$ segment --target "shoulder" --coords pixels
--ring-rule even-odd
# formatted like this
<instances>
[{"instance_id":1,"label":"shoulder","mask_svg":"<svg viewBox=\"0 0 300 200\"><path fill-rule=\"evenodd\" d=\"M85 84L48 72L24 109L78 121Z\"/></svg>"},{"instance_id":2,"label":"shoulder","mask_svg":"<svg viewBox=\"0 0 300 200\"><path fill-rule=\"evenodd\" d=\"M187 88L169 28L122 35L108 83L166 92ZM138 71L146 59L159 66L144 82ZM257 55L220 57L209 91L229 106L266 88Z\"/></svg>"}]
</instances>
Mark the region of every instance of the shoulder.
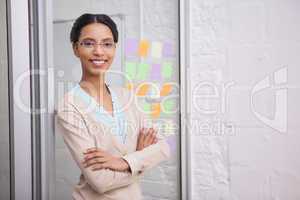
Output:
<instances>
[{"instance_id":1,"label":"shoulder","mask_svg":"<svg viewBox=\"0 0 300 200\"><path fill-rule=\"evenodd\" d=\"M78 106L79 108L82 103L80 102L82 101L76 93L76 86L69 91L65 93L61 99L59 99L57 109L57 113L63 112L66 111L74 111L78 110Z\"/></svg>"}]
</instances>

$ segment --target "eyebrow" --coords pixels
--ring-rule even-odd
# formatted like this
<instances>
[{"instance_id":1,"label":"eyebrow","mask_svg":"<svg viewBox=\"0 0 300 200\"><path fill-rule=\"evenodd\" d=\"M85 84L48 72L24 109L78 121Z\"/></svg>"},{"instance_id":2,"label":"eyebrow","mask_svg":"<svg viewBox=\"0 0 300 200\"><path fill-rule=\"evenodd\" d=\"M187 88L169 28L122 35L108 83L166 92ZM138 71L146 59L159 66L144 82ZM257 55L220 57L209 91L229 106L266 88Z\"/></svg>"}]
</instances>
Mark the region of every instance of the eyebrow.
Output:
<instances>
[{"instance_id":1,"label":"eyebrow","mask_svg":"<svg viewBox=\"0 0 300 200\"><path fill-rule=\"evenodd\" d=\"M105 38L100 41L102 42L113 41L113 38L108 37L110 38ZM87 40L97 41L93 38L87 37L85 38L83 38L82 41Z\"/></svg>"}]
</instances>

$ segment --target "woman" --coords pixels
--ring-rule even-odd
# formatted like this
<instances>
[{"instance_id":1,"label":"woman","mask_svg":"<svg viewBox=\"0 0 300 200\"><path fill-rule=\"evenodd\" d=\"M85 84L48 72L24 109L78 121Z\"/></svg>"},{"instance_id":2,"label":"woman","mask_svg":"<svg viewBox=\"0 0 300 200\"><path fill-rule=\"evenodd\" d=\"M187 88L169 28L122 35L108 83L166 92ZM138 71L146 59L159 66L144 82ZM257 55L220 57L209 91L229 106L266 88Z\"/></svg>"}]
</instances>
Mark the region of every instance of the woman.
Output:
<instances>
[{"instance_id":1,"label":"woman","mask_svg":"<svg viewBox=\"0 0 300 200\"><path fill-rule=\"evenodd\" d=\"M132 99L126 89L109 87L105 82L105 75L112 63L115 55L116 47L118 40L118 33L116 25L111 18L106 15L83 14L75 22L72 28L70 36L73 47L74 54L79 58L82 66L82 78L78 85L66 94L60 103L58 109L57 122L65 142L73 157L81 171L80 182L74 187L73 199L78 200L103 200L107 199L122 200L137 200L142 199L142 196L139 181L144 172L169 157L170 153L169 147L159 134L152 128L148 129L144 127L145 118L138 110L133 102L128 100Z\"/></svg>"}]
</instances>

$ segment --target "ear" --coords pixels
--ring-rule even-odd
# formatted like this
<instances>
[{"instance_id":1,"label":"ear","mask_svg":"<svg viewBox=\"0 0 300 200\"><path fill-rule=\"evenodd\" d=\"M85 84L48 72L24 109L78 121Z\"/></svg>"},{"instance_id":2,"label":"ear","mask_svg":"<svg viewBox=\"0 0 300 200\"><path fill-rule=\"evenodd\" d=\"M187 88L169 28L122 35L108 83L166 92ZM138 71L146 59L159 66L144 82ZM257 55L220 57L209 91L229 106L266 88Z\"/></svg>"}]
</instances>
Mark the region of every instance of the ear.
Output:
<instances>
[{"instance_id":1,"label":"ear","mask_svg":"<svg viewBox=\"0 0 300 200\"><path fill-rule=\"evenodd\" d=\"M79 57L78 47L77 43L76 43L72 45L73 49L73 51L76 57Z\"/></svg>"}]
</instances>

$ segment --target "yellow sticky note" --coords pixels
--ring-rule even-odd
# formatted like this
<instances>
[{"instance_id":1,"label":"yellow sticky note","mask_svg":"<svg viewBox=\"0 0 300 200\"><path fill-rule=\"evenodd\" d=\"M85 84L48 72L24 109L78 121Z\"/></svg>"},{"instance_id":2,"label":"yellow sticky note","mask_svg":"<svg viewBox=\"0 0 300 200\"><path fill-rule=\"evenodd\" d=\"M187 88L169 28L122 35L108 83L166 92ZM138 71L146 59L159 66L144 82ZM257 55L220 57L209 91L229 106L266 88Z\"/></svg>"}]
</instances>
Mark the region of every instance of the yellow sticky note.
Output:
<instances>
[{"instance_id":1,"label":"yellow sticky note","mask_svg":"<svg viewBox=\"0 0 300 200\"><path fill-rule=\"evenodd\" d=\"M152 57L157 58L161 58L162 56L162 49L163 47L161 42L152 42L151 49L151 51Z\"/></svg>"},{"instance_id":2,"label":"yellow sticky note","mask_svg":"<svg viewBox=\"0 0 300 200\"><path fill-rule=\"evenodd\" d=\"M128 90L132 90L133 88L133 84L132 83L128 83L126 86L126 87Z\"/></svg>"},{"instance_id":3,"label":"yellow sticky note","mask_svg":"<svg viewBox=\"0 0 300 200\"><path fill-rule=\"evenodd\" d=\"M167 83L163 85L160 92L160 96L166 96L170 93L172 89L172 85L168 83Z\"/></svg>"},{"instance_id":4,"label":"yellow sticky note","mask_svg":"<svg viewBox=\"0 0 300 200\"><path fill-rule=\"evenodd\" d=\"M148 93L149 89L149 84L141 84L138 88L138 90L136 94L138 96L144 96Z\"/></svg>"},{"instance_id":5,"label":"yellow sticky note","mask_svg":"<svg viewBox=\"0 0 300 200\"><path fill-rule=\"evenodd\" d=\"M150 46L148 41L146 40L141 40L139 46L138 53L140 57L146 57L148 53L149 47Z\"/></svg>"}]
</instances>

